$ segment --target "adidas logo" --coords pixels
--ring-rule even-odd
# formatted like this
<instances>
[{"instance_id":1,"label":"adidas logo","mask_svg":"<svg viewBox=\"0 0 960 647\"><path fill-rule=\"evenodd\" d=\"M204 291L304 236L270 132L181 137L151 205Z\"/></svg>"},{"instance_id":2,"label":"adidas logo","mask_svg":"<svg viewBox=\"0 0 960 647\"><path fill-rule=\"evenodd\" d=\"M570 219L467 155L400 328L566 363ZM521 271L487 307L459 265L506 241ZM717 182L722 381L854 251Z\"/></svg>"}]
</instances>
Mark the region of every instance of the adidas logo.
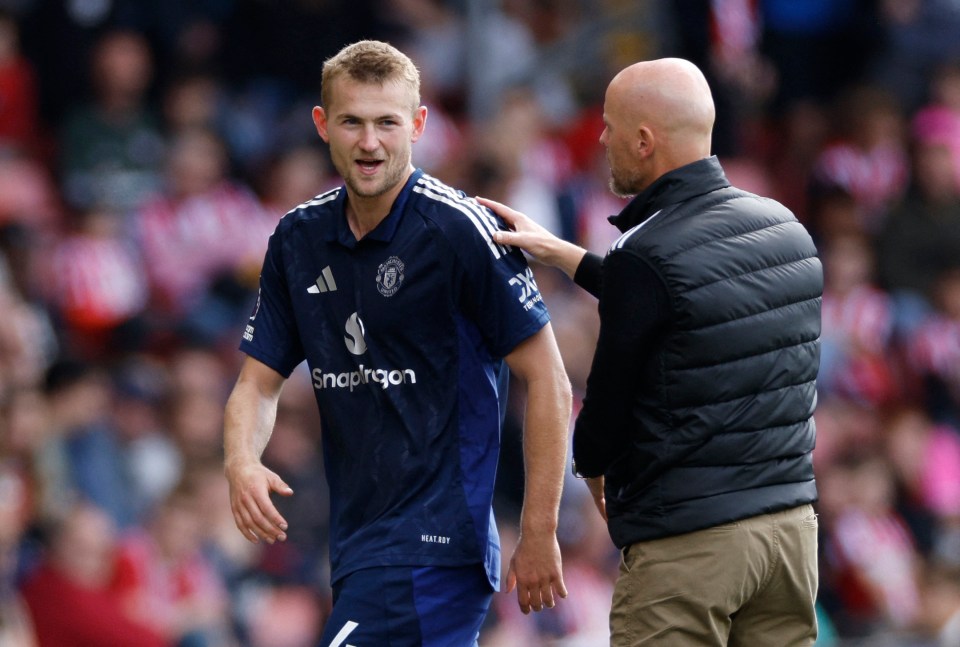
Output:
<instances>
[{"instance_id":1,"label":"adidas logo","mask_svg":"<svg viewBox=\"0 0 960 647\"><path fill-rule=\"evenodd\" d=\"M307 287L307 292L313 294L324 293L338 290L330 266L326 266L322 271L320 276L318 276L314 284Z\"/></svg>"}]
</instances>

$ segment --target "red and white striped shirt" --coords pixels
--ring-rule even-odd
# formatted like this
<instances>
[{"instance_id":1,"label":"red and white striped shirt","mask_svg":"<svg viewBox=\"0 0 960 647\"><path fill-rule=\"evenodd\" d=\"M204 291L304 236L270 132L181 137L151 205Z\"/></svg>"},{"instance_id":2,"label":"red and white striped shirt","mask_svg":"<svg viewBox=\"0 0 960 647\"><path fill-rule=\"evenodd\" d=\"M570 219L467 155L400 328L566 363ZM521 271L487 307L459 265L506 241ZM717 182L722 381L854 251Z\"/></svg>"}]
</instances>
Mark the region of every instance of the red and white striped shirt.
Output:
<instances>
[{"instance_id":1,"label":"red and white striped shirt","mask_svg":"<svg viewBox=\"0 0 960 647\"><path fill-rule=\"evenodd\" d=\"M140 313L146 305L148 298L147 280L134 247L118 238L98 237L81 234L67 237L54 248L49 260L51 284L49 288L52 299L69 325L89 330L110 328Z\"/></svg>"},{"instance_id":2,"label":"red and white striped shirt","mask_svg":"<svg viewBox=\"0 0 960 647\"><path fill-rule=\"evenodd\" d=\"M960 322L940 315L936 315L920 326L909 347L909 356L912 366L921 374L934 375L956 385L960 385Z\"/></svg>"},{"instance_id":3,"label":"red and white striped shirt","mask_svg":"<svg viewBox=\"0 0 960 647\"><path fill-rule=\"evenodd\" d=\"M909 178L909 162L904 149L892 143L882 144L865 151L850 143L842 142L827 147L819 156L815 164L814 176L821 181L841 187L850 193L863 210L867 231L874 231L878 228L886 208L903 195Z\"/></svg>"},{"instance_id":4,"label":"red and white striped shirt","mask_svg":"<svg viewBox=\"0 0 960 647\"><path fill-rule=\"evenodd\" d=\"M223 182L205 193L179 200L164 196L148 201L136 215L138 234L152 289L162 305L181 312L192 305L219 274L238 270L251 265L259 267L266 249L266 244L278 221L277 217L268 213L248 188L231 182Z\"/></svg>"},{"instance_id":5,"label":"red and white striped shirt","mask_svg":"<svg viewBox=\"0 0 960 647\"><path fill-rule=\"evenodd\" d=\"M884 353L890 340L893 328L893 311L890 298L884 291L869 285L862 285L854 288L845 294L841 295L829 290L824 291L822 302L822 328L824 337L835 339L844 347L853 347L871 353Z\"/></svg>"}]
</instances>

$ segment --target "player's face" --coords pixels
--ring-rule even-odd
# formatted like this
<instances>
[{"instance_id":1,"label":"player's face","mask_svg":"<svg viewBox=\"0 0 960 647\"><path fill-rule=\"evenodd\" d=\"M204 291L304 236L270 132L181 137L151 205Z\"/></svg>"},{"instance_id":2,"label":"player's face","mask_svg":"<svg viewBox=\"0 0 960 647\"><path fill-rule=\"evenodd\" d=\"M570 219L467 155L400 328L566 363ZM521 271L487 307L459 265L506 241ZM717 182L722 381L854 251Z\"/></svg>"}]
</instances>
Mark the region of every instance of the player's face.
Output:
<instances>
[{"instance_id":1,"label":"player's face","mask_svg":"<svg viewBox=\"0 0 960 647\"><path fill-rule=\"evenodd\" d=\"M411 90L400 83L388 82L382 85L361 83L347 78L338 78L333 81L330 106L314 108L314 120L319 134L329 145L333 163L351 192L358 197L373 198L387 194L398 187L408 176L411 170L412 145L422 134L426 119L426 108L422 106L415 108Z\"/></svg>"}]
</instances>

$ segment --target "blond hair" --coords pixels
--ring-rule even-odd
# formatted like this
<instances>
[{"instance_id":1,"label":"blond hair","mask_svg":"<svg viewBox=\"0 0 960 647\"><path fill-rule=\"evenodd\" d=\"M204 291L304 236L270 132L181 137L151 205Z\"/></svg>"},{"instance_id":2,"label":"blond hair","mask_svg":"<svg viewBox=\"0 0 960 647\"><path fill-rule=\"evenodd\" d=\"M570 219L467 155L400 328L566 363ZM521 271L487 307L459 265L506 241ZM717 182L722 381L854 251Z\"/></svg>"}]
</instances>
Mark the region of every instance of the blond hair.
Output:
<instances>
[{"instance_id":1,"label":"blond hair","mask_svg":"<svg viewBox=\"0 0 960 647\"><path fill-rule=\"evenodd\" d=\"M396 82L408 87L413 98L412 110L416 110L420 103L420 78L419 71L409 57L388 43L372 40L363 40L345 47L323 64L321 79L321 101L325 107L329 107L332 100L332 82L338 78L345 77L361 83L382 85L388 82Z\"/></svg>"}]
</instances>

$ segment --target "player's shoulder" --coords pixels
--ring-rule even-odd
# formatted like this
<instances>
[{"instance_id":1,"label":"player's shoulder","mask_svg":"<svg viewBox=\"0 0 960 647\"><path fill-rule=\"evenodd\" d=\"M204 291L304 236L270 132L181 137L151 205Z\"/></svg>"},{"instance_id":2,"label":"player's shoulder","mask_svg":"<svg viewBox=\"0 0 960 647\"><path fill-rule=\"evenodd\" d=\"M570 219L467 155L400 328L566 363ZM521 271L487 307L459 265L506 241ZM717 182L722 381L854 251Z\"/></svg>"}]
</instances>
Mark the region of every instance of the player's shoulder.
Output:
<instances>
[{"instance_id":1,"label":"player's shoulder","mask_svg":"<svg viewBox=\"0 0 960 647\"><path fill-rule=\"evenodd\" d=\"M289 210L280 220L277 230L292 229L300 223L322 220L331 216L334 212L334 207L339 197L343 187L335 187L314 197Z\"/></svg>"},{"instance_id":2,"label":"player's shoulder","mask_svg":"<svg viewBox=\"0 0 960 647\"><path fill-rule=\"evenodd\" d=\"M496 227L497 221L494 214L463 192L425 173L419 176L411 189L417 197L417 210L427 218L436 221L437 225L445 228L469 226L475 221L489 222L491 226Z\"/></svg>"},{"instance_id":3,"label":"player's shoulder","mask_svg":"<svg viewBox=\"0 0 960 647\"><path fill-rule=\"evenodd\" d=\"M478 243L490 249L498 257L508 253L508 249L493 240L493 233L499 229L504 229L502 221L491 211L482 205L475 199L427 174L422 174L411 189L417 197L417 212L456 245Z\"/></svg>"}]
</instances>

